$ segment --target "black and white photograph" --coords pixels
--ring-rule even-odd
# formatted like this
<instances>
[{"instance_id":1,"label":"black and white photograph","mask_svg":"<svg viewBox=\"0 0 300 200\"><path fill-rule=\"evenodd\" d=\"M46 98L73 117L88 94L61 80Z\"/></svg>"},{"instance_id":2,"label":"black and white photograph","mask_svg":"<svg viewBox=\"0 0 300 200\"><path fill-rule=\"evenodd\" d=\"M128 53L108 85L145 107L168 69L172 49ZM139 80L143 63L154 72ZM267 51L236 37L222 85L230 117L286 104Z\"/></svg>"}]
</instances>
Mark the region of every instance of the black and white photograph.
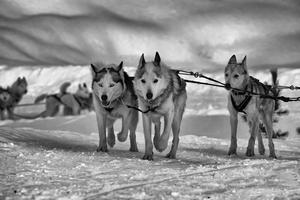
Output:
<instances>
[{"instance_id":1,"label":"black and white photograph","mask_svg":"<svg viewBox=\"0 0 300 200\"><path fill-rule=\"evenodd\" d=\"M296 0L88 0L0 0L0 200L95 200L99 199L174 200L211 199L216 200L233 199L300 200L300 1Z\"/></svg>"}]
</instances>

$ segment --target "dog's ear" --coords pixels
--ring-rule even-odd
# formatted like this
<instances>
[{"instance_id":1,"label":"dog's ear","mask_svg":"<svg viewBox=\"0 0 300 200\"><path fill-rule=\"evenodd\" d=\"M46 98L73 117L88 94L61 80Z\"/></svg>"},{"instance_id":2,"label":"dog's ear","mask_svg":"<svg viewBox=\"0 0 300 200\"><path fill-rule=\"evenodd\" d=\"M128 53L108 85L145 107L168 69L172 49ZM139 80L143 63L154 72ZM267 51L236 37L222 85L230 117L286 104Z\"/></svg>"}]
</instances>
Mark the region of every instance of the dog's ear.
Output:
<instances>
[{"instance_id":1,"label":"dog's ear","mask_svg":"<svg viewBox=\"0 0 300 200\"><path fill-rule=\"evenodd\" d=\"M229 60L228 64L236 64L237 62L236 56L234 55L233 54Z\"/></svg>"},{"instance_id":2,"label":"dog's ear","mask_svg":"<svg viewBox=\"0 0 300 200\"><path fill-rule=\"evenodd\" d=\"M140 58L138 68L140 68L144 67L144 66L146 62L144 56L144 54L142 54Z\"/></svg>"},{"instance_id":3,"label":"dog's ear","mask_svg":"<svg viewBox=\"0 0 300 200\"><path fill-rule=\"evenodd\" d=\"M97 71L97 67L95 65L91 64L91 68L92 76L94 77L96 75Z\"/></svg>"},{"instance_id":4,"label":"dog's ear","mask_svg":"<svg viewBox=\"0 0 300 200\"><path fill-rule=\"evenodd\" d=\"M247 57L245 56L242 61L242 64L245 65L246 65L246 63Z\"/></svg>"},{"instance_id":5,"label":"dog's ear","mask_svg":"<svg viewBox=\"0 0 300 200\"><path fill-rule=\"evenodd\" d=\"M247 58L246 55L243 59L241 65L242 63L242 66L246 73L247 73L247 63L246 62Z\"/></svg>"},{"instance_id":6,"label":"dog's ear","mask_svg":"<svg viewBox=\"0 0 300 200\"><path fill-rule=\"evenodd\" d=\"M117 70L119 74L120 75L123 82L125 81L124 71L123 66L123 61L121 61L121 62L117 68Z\"/></svg>"},{"instance_id":7,"label":"dog's ear","mask_svg":"<svg viewBox=\"0 0 300 200\"><path fill-rule=\"evenodd\" d=\"M161 59L159 54L160 53L156 52L154 60L154 62L153 62L155 66L160 66Z\"/></svg>"},{"instance_id":8,"label":"dog's ear","mask_svg":"<svg viewBox=\"0 0 300 200\"><path fill-rule=\"evenodd\" d=\"M119 73L123 68L123 61L121 61L121 62L117 67L116 69Z\"/></svg>"},{"instance_id":9,"label":"dog's ear","mask_svg":"<svg viewBox=\"0 0 300 200\"><path fill-rule=\"evenodd\" d=\"M21 81L21 77L18 77L17 80L19 83Z\"/></svg>"}]
</instances>

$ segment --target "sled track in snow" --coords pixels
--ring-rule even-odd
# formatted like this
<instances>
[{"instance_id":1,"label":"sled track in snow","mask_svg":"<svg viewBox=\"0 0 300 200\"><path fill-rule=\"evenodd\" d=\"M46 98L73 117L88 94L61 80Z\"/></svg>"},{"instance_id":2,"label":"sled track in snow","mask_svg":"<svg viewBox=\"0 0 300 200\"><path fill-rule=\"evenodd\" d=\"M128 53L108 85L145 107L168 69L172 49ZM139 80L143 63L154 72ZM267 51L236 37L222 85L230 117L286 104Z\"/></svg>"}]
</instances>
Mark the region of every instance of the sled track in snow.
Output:
<instances>
[{"instance_id":1,"label":"sled track in snow","mask_svg":"<svg viewBox=\"0 0 300 200\"><path fill-rule=\"evenodd\" d=\"M226 167L225 167L218 169L214 169L205 171L186 173L181 174L177 176L174 176L167 178L152 181L148 181L141 183L137 183L118 185L120 186L105 185L101 191L90 195L85 198L85 199L89 200L90 199L94 199L103 195L109 194L109 193L121 190L135 188L144 186L149 185L170 181L190 176L208 174L210 173L223 171L228 170L236 169L244 167L258 167L262 166L266 167L266 165L270 166L270 167L274 165L273 163L260 163L262 164L258 164L246 165L247 166L241 165L237 165ZM289 164L294 162L292 161L289 161L285 162L281 162L281 164Z\"/></svg>"}]
</instances>

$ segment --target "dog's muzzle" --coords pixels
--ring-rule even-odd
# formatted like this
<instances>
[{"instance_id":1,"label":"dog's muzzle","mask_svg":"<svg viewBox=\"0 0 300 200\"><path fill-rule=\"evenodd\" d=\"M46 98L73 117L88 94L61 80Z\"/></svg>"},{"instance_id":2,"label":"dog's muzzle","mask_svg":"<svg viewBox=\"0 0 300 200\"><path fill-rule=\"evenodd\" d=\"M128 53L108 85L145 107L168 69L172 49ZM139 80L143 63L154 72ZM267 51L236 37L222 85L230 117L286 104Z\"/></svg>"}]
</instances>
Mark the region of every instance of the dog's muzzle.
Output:
<instances>
[{"instance_id":1,"label":"dog's muzzle","mask_svg":"<svg viewBox=\"0 0 300 200\"><path fill-rule=\"evenodd\" d=\"M231 89L231 87L230 83L226 83L225 86L226 89L229 90Z\"/></svg>"}]
</instances>

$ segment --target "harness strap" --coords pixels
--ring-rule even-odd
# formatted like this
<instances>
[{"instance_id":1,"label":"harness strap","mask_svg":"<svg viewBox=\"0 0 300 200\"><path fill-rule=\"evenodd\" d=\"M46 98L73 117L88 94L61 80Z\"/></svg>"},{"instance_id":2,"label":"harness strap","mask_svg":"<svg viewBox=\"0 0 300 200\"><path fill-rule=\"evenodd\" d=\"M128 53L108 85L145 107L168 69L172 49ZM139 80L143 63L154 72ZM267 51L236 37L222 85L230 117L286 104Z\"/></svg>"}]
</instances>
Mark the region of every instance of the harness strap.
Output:
<instances>
[{"instance_id":1,"label":"harness strap","mask_svg":"<svg viewBox=\"0 0 300 200\"><path fill-rule=\"evenodd\" d=\"M247 106L251 100L252 98L252 96L251 95L247 95L245 99L244 99L238 106L234 100L232 94L231 96L231 101L234 108L237 112L241 112L245 114L247 113L243 110L247 107Z\"/></svg>"},{"instance_id":2,"label":"harness strap","mask_svg":"<svg viewBox=\"0 0 300 200\"><path fill-rule=\"evenodd\" d=\"M131 108L136 110L140 112L145 114L149 112L153 112L160 106L152 107L148 107L148 109L144 111L140 109L137 107L125 104L128 108Z\"/></svg>"},{"instance_id":3,"label":"harness strap","mask_svg":"<svg viewBox=\"0 0 300 200\"><path fill-rule=\"evenodd\" d=\"M81 108L85 106L86 105L84 100L86 99L77 95L73 95L75 100L76 100L79 105Z\"/></svg>"},{"instance_id":4,"label":"harness strap","mask_svg":"<svg viewBox=\"0 0 300 200\"><path fill-rule=\"evenodd\" d=\"M231 93L231 101L234 108L237 112L241 112L245 114L247 113L244 110L247 106L251 100L252 99L252 95L248 94L246 96L242 102L238 105L236 103ZM239 92L233 91L232 90L233 94L238 95L245 95L248 88L248 84L245 89L244 88L245 93L243 92ZM253 90L253 85L251 85L251 93Z\"/></svg>"}]
</instances>

